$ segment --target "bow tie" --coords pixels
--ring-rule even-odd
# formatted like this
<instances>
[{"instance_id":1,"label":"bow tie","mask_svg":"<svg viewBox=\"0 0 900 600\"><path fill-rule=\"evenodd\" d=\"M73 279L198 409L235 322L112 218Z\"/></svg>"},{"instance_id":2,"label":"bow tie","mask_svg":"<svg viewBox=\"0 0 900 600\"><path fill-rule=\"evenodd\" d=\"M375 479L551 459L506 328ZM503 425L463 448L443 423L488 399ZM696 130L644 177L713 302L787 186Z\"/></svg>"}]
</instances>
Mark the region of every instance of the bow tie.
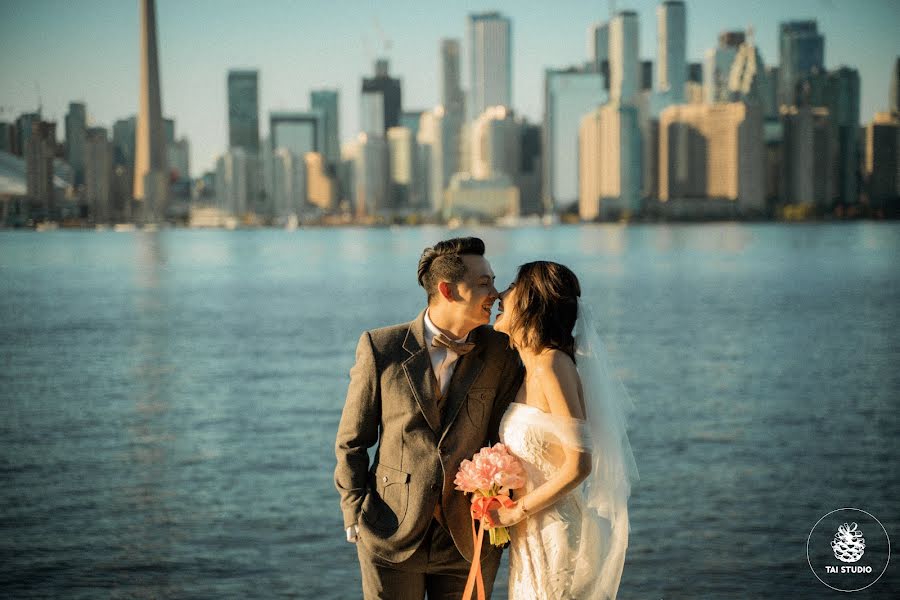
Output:
<instances>
[{"instance_id":1,"label":"bow tie","mask_svg":"<svg viewBox=\"0 0 900 600\"><path fill-rule=\"evenodd\" d=\"M450 339L438 332L434 337L431 345L434 347L444 347L460 356L467 354L475 348L476 344L471 342L458 342Z\"/></svg>"}]
</instances>

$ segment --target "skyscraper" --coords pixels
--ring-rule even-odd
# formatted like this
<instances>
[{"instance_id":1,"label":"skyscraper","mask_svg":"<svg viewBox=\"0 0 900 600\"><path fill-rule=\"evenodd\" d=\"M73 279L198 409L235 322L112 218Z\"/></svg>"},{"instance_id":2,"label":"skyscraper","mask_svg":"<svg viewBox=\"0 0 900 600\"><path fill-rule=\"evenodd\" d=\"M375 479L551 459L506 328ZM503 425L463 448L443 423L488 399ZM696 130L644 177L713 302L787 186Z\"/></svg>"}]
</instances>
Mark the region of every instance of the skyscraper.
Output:
<instances>
[{"instance_id":1,"label":"skyscraper","mask_svg":"<svg viewBox=\"0 0 900 600\"><path fill-rule=\"evenodd\" d=\"M270 213L279 223L291 215L298 215L302 213L306 203L306 187L307 182L305 157L296 155L283 146L278 148L274 151L273 162L273 198Z\"/></svg>"},{"instance_id":2,"label":"skyscraper","mask_svg":"<svg viewBox=\"0 0 900 600\"><path fill-rule=\"evenodd\" d=\"M482 114L487 107L499 105L512 107L512 55L511 20L497 12L488 13L470 14L468 18L468 26L470 53L470 92L471 100L468 106L469 121Z\"/></svg>"},{"instance_id":3,"label":"skyscraper","mask_svg":"<svg viewBox=\"0 0 900 600\"><path fill-rule=\"evenodd\" d=\"M85 175L85 165L86 121L86 107L84 103L72 102L69 106L69 110L65 119L65 132L66 140L65 144L66 158L73 170L73 184L79 185L84 183Z\"/></svg>"},{"instance_id":4,"label":"skyscraper","mask_svg":"<svg viewBox=\"0 0 900 600\"><path fill-rule=\"evenodd\" d=\"M0 122L0 151L11 153L14 153L15 143L15 129L12 123L5 122Z\"/></svg>"},{"instance_id":5,"label":"skyscraper","mask_svg":"<svg viewBox=\"0 0 900 600\"><path fill-rule=\"evenodd\" d=\"M360 132L370 135L384 136L385 132L384 121L385 116L384 111L384 97L382 93L377 91L363 92L360 96Z\"/></svg>"},{"instance_id":6,"label":"skyscraper","mask_svg":"<svg viewBox=\"0 0 900 600\"><path fill-rule=\"evenodd\" d=\"M415 155L415 142L411 131L404 127L395 127L388 130L387 138L389 155L389 166L390 176L388 192L391 206L397 209L407 209L410 205L410 198L413 180L415 173L414 163Z\"/></svg>"},{"instance_id":7,"label":"skyscraper","mask_svg":"<svg viewBox=\"0 0 900 600\"><path fill-rule=\"evenodd\" d=\"M363 95L380 95L383 103L383 119L381 135L385 137L387 129L398 125L402 107L402 93L400 80L393 78L389 75L389 64L388 59L377 59L375 66L375 76L371 78L363 78L361 91Z\"/></svg>"},{"instance_id":8,"label":"skyscraper","mask_svg":"<svg viewBox=\"0 0 900 600\"><path fill-rule=\"evenodd\" d=\"M741 210L752 213L763 211L765 196L761 110L742 103L696 104L670 106L661 112L659 130L659 197L664 202L679 199L696 199L701 198L736 202Z\"/></svg>"},{"instance_id":9,"label":"skyscraper","mask_svg":"<svg viewBox=\"0 0 900 600\"><path fill-rule=\"evenodd\" d=\"M117 120L113 126L113 156L115 164L127 167L131 171L133 171L135 158L136 126L136 117L133 116L128 118Z\"/></svg>"},{"instance_id":10,"label":"skyscraper","mask_svg":"<svg viewBox=\"0 0 900 600\"><path fill-rule=\"evenodd\" d=\"M96 223L107 223L111 220L113 204L113 157L112 146L108 139L107 130L101 127L94 127L86 130L85 149L85 196L88 204L90 217Z\"/></svg>"},{"instance_id":11,"label":"skyscraper","mask_svg":"<svg viewBox=\"0 0 900 600\"><path fill-rule=\"evenodd\" d=\"M41 115L38 111L33 113L23 113L15 120L15 145L13 153L20 156L24 156L27 142L31 135L33 130L32 124L41 120Z\"/></svg>"},{"instance_id":12,"label":"skyscraper","mask_svg":"<svg viewBox=\"0 0 900 600\"><path fill-rule=\"evenodd\" d=\"M609 40L610 80L610 101L625 104L633 104L639 89L641 77L641 66L639 56L639 25L637 12L632 11L621 11L610 22Z\"/></svg>"},{"instance_id":13,"label":"skyscraper","mask_svg":"<svg viewBox=\"0 0 900 600\"><path fill-rule=\"evenodd\" d=\"M242 147L249 153L254 155L258 153L259 147L258 70L229 70L227 80L228 96L229 148Z\"/></svg>"},{"instance_id":14,"label":"skyscraper","mask_svg":"<svg viewBox=\"0 0 900 600\"><path fill-rule=\"evenodd\" d=\"M586 72L576 68L570 69L545 69L545 103L543 146L543 194L544 210L549 213L573 204L578 198L578 164L577 157L579 128L582 116L607 101L607 93L604 88L604 76L600 73Z\"/></svg>"},{"instance_id":15,"label":"skyscraper","mask_svg":"<svg viewBox=\"0 0 900 600\"><path fill-rule=\"evenodd\" d=\"M589 220L599 217L606 219L627 218L640 211L641 189L641 161L640 132L637 107L610 103L587 113L580 122L578 159L577 163L579 168L578 201L579 214L582 219Z\"/></svg>"},{"instance_id":16,"label":"skyscraper","mask_svg":"<svg viewBox=\"0 0 900 600\"><path fill-rule=\"evenodd\" d=\"M329 172L328 166L323 155L317 152L310 152L305 155L306 189L306 197L307 207L315 207L324 212L333 211L336 198L337 188L335 180Z\"/></svg>"},{"instance_id":17,"label":"skyscraper","mask_svg":"<svg viewBox=\"0 0 900 600\"><path fill-rule=\"evenodd\" d=\"M389 156L387 143L384 136L368 136L364 133L360 133L358 137L358 145L355 165L356 209L358 216L371 218L389 215L393 210L388 193Z\"/></svg>"},{"instance_id":18,"label":"skyscraper","mask_svg":"<svg viewBox=\"0 0 900 600\"><path fill-rule=\"evenodd\" d=\"M591 60L594 71L600 73L604 76L605 84L605 89L609 89L609 22L601 22L591 25L589 32L589 41Z\"/></svg>"},{"instance_id":19,"label":"skyscraper","mask_svg":"<svg viewBox=\"0 0 900 600\"><path fill-rule=\"evenodd\" d=\"M824 37L818 33L816 20L808 21L793 21L780 24L779 35L780 64L778 88L778 100L780 105L795 105L801 102L800 91L800 84L811 74L815 71L824 71Z\"/></svg>"},{"instance_id":20,"label":"skyscraper","mask_svg":"<svg viewBox=\"0 0 900 600\"><path fill-rule=\"evenodd\" d=\"M328 164L334 167L340 159L339 132L339 92L335 90L313 90L311 94L311 108L320 112L322 116L323 139L320 145L320 150Z\"/></svg>"},{"instance_id":21,"label":"skyscraper","mask_svg":"<svg viewBox=\"0 0 900 600\"><path fill-rule=\"evenodd\" d=\"M832 138L831 142L834 146L834 167L833 184L834 200L844 204L853 204L858 201L859 191L858 181L860 157L859 149L860 129L860 80L858 70L847 67L842 67L824 74L825 83L823 93L812 106L822 106L827 107Z\"/></svg>"},{"instance_id":22,"label":"skyscraper","mask_svg":"<svg viewBox=\"0 0 900 600\"><path fill-rule=\"evenodd\" d=\"M870 207L877 211L886 211L897 215L900 199L900 120L891 113L876 113L874 120L866 126L864 136L863 176L865 183L867 196Z\"/></svg>"},{"instance_id":23,"label":"skyscraper","mask_svg":"<svg viewBox=\"0 0 900 600\"><path fill-rule=\"evenodd\" d=\"M687 73L686 50L686 11L684 2L680 0L667 0L657 7L658 50L657 61L657 90L668 93L670 101L675 104L684 102L684 91Z\"/></svg>"},{"instance_id":24,"label":"skyscraper","mask_svg":"<svg viewBox=\"0 0 900 600\"><path fill-rule=\"evenodd\" d=\"M719 34L717 47L707 50L704 58L702 79L703 79L704 98L707 103L728 102L729 98L728 85L729 77L740 47L746 40L745 32L740 31L724 31Z\"/></svg>"},{"instance_id":25,"label":"skyscraper","mask_svg":"<svg viewBox=\"0 0 900 600\"><path fill-rule=\"evenodd\" d=\"M141 53L140 108L137 121L134 190L134 198L144 202L143 219L152 222L160 220L165 214L168 192L168 181L166 147L163 126L159 79L155 6L154 0L141 0Z\"/></svg>"},{"instance_id":26,"label":"skyscraper","mask_svg":"<svg viewBox=\"0 0 900 600\"><path fill-rule=\"evenodd\" d=\"M301 160L307 152L321 152L323 140L323 115L320 111L298 112L272 111L270 115L270 132L271 146L274 151L280 148L284 148L288 150Z\"/></svg>"},{"instance_id":27,"label":"skyscraper","mask_svg":"<svg viewBox=\"0 0 900 600\"><path fill-rule=\"evenodd\" d=\"M184 137L168 145L168 163L173 180L182 182L190 180L190 162L189 158L190 152L190 147L189 140Z\"/></svg>"},{"instance_id":28,"label":"skyscraper","mask_svg":"<svg viewBox=\"0 0 900 600\"><path fill-rule=\"evenodd\" d=\"M732 101L742 101L765 107L769 95L770 85L761 55L751 35L747 40L739 45L727 77L727 100Z\"/></svg>"},{"instance_id":29,"label":"skyscraper","mask_svg":"<svg viewBox=\"0 0 900 600\"><path fill-rule=\"evenodd\" d=\"M889 93L890 111L899 116L900 116L900 57L897 57L893 66Z\"/></svg>"},{"instance_id":30,"label":"skyscraper","mask_svg":"<svg viewBox=\"0 0 900 600\"><path fill-rule=\"evenodd\" d=\"M54 175L53 164L57 146L56 139L56 123L36 120L31 123L32 130L25 144L26 180L26 193L29 197L39 219L56 219L56 199L53 179Z\"/></svg>"},{"instance_id":31,"label":"skyscraper","mask_svg":"<svg viewBox=\"0 0 900 600\"><path fill-rule=\"evenodd\" d=\"M465 105L463 92L461 86L460 53L460 42L456 39L441 39L441 72L442 76L441 103L447 110L463 114Z\"/></svg>"},{"instance_id":32,"label":"skyscraper","mask_svg":"<svg viewBox=\"0 0 900 600\"><path fill-rule=\"evenodd\" d=\"M215 188L218 208L227 214L241 216L251 210L252 171L247 152L243 147L237 146L230 149L218 159L216 167L216 179Z\"/></svg>"},{"instance_id":33,"label":"skyscraper","mask_svg":"<svg viewBox=\"0 0 900 600\"><path fill-rule=\"evenodd\" d=\"M459 170L461 141L460 132L461 122L457 115L446 112L443 106L437 106L432 110L423 112L417 137L418 145L421 152L420 159L425 162L425 179L427 183L425 194L426 200L426 209L431 209L435 214L443 210L444 191L449 184L451 177Z\"/></svg>"},{"instance_id":34,"label":"skyscraper","mask_svg":"<svg viewBox=\"0 0 900 600\"><path fill-rule=\"evenodd\" d=\"M487 109L473 124L471 138L472 152L471 176L478 180L486 180L505 175L514 180L519 173L521 162L521 122L516 119L509 107L495 106Z\"/></svg>"}]
</instances>

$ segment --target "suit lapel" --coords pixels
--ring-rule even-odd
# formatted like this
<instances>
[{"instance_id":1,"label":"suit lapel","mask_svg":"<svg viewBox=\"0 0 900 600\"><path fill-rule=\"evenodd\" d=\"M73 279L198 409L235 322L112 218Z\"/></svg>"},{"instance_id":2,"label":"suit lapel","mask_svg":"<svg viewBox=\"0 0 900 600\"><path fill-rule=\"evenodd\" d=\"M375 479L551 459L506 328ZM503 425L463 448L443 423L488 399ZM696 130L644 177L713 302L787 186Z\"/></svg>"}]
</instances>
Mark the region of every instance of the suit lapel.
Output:
<instances>
[{"instance_id":1,"label":"suit lapel","mask_svg":"<svg viewBox=\"0 0 900 600\"><path fill-rule=\"evenodd\" d=\"M472 334L471 341L476 343L476 348L459 359L449 384L447 391L444 426L442 438L450 428L456 419L472 385L484 367L484 362L482 356L483 348L479 343L477 328Z\"/></svg>"},{"instance_id":2,"label":"suit lapel","mask_svg":"<svg viewBox=\"0 0 900 600\"><path fill-rule=\"evenodd\" d=\"M437 436L441 434L441 419L435 395L436 381L433 371L429 352L425 345L424 322L424 309L411 323L402 347L411 355L402 364L405 373L415 399L429 426Z\"/></svg>"}]
</instances>

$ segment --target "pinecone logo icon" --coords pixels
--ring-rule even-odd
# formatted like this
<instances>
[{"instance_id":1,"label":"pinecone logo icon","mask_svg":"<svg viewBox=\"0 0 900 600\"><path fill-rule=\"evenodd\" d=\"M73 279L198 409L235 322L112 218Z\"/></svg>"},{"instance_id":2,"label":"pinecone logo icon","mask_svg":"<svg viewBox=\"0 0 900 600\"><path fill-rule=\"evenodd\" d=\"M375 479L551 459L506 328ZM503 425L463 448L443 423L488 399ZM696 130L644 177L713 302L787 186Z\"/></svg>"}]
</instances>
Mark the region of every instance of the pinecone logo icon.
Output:
<instances>
[{"instance_id":1,"label":"pinecone logo icon","mask_svg":"<svg viewBox=\"0 0 900 600\"><path fill-rule=\"evenodd\" d=\"M865 547L865 542L862 531L858 529L857 523L855 521L850 525L843 523L838 529L831 544L835 557L842 562L851 563L858 562L863 555Z\"/></svg>"}]
</instances>

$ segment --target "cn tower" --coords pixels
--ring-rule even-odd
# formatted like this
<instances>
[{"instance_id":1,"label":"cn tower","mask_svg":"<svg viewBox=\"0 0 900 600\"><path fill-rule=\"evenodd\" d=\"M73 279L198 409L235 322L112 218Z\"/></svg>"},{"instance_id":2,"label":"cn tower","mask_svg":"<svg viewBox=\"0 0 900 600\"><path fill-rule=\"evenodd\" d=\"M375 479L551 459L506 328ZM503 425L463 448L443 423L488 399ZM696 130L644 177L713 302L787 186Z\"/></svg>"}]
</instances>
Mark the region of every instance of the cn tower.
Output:
<instances>
[{"instance_id":1,"label":"cn tower","mask_svg":"<svg viewBox=\"0 0 900 600\"><path fill-rule=\"evenodd\" d=\"M141 17L140 107L137 120L134 183L134 199L143 202L143 214L140 218L145 222L155 223L163 219L165 214L168 192L167 159L162 116L158 60L155 8L155 0L139 0Z\"/></svg>"}]
</instances>

